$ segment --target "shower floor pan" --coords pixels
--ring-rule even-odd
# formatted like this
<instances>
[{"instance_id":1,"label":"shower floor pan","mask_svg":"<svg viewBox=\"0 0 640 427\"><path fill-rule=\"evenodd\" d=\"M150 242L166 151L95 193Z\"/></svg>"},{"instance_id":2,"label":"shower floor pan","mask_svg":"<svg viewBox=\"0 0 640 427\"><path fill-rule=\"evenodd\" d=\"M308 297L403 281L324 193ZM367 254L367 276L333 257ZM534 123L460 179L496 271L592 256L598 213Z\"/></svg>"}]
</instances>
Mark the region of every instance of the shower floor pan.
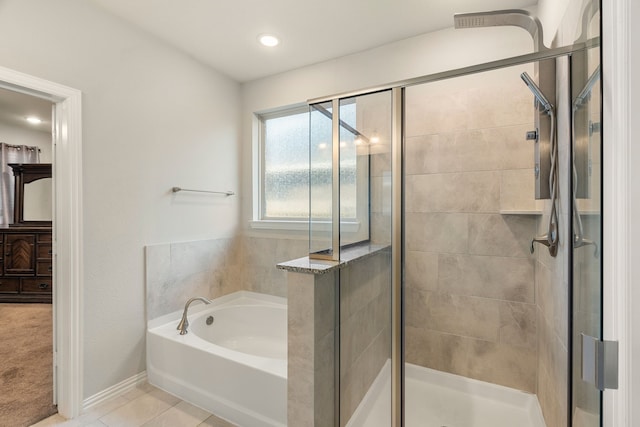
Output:
<instances>
[{"instance_id":1,"label":"shower floor pan","mask_svg":"<svg viewBox=\"0 0 640 427\"><path fill-rule=\"evenodd\" d=\"M406 363L405 368L406 382L405 426L410 427L546 427L536 396L532 394L513 389L426 368ZM389 401L391 388L389 373L389 361L382 370L348 423L346 427L388 427L391 414Z\"/></svg>"}]
</instances>

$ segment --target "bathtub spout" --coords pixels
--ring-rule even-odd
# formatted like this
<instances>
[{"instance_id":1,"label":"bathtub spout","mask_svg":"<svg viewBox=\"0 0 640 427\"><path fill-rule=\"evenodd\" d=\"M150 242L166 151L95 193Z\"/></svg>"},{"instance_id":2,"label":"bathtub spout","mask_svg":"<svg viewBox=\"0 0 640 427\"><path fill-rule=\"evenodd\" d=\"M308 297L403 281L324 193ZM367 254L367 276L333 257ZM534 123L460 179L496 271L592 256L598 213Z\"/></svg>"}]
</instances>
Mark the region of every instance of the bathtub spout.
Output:
<instances>
[{"instance_id":1,"label":"bathtub spout","mask_svg":"<svg viewBox=\"0 0 640 427\"><path fill-rule=\"evenodd\" d=\"M189 307L191 303L197 300L202 302L206 304L211 304L211 301L203 297L195 297L188 300L185 306L182 317L176 329L180 331L180 335L184 335L188 333L188 329L189 323L187 317Z\"/></svg>"}]
</instances>

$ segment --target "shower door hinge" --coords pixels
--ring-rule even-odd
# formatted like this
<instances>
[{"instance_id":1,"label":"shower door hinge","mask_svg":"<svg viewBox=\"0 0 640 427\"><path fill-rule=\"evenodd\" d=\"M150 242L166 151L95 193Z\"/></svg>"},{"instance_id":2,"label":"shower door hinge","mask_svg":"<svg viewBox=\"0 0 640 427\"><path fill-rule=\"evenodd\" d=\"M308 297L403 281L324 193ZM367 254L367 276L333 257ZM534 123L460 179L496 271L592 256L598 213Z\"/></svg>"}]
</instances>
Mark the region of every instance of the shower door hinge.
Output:
<instances>
[{"instance_id":1,"label":"shower door hinge","mask_svg":"<svg viewBox=\"0 0 640 427\"><path fill-rule=\"evenodd\" d=\"M618 341L607 341L592 337L581 333L582 341L582 367L581 371L583 380L594 385L598 390L613 389L618 389Z\"/></svg>"}]
</instances>

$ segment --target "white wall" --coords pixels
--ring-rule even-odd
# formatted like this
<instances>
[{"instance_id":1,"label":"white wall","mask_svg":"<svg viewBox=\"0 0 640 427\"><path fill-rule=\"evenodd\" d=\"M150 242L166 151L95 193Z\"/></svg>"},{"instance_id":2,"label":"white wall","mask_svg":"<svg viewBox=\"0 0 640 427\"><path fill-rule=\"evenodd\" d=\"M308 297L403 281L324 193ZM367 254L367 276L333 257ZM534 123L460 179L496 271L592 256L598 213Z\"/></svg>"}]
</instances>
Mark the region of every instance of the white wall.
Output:
<instances>
[{"instance_id":1,"label":"white wall","mask_svg":"<svg viewBox=\"0 0 640 427\"><path fill-rule=\"evenodd\" d=\"M36 0L5 0L0 3L0 56L3 66L75 88L83 92L83 136L84 294L84 397L91 396L145 369L144 334L145 327L144 245L162 242L227 237L234 234L238 223L239 198L182 194L172 195L169 190L173 186L219 190L238 190L239 87L236 83L81 0L40 1Z\"/></svg>"},{"instance_id":2,"label":"white wall","mask_svg":"<svg viewBox=\"0 0 640 427\"><path fill-rule=\"evenodd\" d=\"M241 222L246 234L277 235L267 231L248 228L252 216L252 153L253 147L252 114L295 104L305 103L309 99L367 88L434 73L529 53L533 50L532 38L525 30L510 27L464 30L447 29L415 37L362 52L243 84L242 89L242 119L243 123L242 162L242 193L246 196L243 200Z\"/></svg>"}]
</instances>

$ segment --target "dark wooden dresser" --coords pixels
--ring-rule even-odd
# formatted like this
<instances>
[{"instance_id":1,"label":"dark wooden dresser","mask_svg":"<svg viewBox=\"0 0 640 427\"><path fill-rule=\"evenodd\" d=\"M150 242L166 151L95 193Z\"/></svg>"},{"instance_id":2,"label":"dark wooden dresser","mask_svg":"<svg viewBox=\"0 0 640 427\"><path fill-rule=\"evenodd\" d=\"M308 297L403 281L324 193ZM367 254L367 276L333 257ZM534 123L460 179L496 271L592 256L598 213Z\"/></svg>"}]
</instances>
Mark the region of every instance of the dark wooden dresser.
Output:
<instances>
[{"instance_id":1,"label":"dark wooden dresser","mask_svg":"<svg viewBox=\"0 0 640 427\"><path fill-rule=\"evenodd\" d=\"M0 228L0 243L3 250L0 260L0 302L33 302L50 303L52 299L52 235L51 228L35 228L22 227L18 228Z\"/></svg>"},{"instance_id":2,"label":"dark wooden dresser","mask_svg":"<svg viewBox=\"0 0 640 427\"><path fill-rule=\"evenodd\" d=\"M8 164L13 170L15 181L14 221L8 228L0 228L0 247L2 251L0 258L0 303L13 302L52 303L52 273L53 269L52 250L52 224L51 220L35 221L25 219L24 207L25 185L38 180L51 177L52 165L48 164Z\"/></svg>"}]
</instances>

